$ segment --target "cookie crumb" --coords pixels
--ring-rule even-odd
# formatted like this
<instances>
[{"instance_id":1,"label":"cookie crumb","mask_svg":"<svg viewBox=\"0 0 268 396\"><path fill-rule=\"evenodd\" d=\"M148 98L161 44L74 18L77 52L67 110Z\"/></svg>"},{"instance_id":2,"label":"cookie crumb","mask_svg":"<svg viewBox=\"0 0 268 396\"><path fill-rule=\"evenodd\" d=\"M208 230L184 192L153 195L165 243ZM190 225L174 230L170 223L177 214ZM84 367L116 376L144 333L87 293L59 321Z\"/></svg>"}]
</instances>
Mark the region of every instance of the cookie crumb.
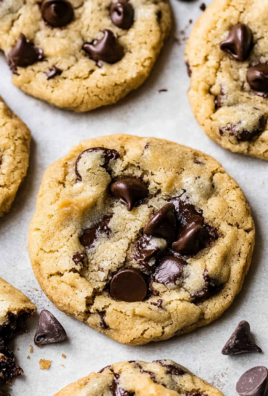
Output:
<instances>
[{"instance_id":1,"label":"cookie crumb","mask_svg":"<svg viewBox=\"0 0 268 396\"><path fill-rule=\"evenodd\" d=\"M30 345L30 353L33 353L34 349L32 345Z\"/></svg>"},{"instance_id":2,"label":"cookie crumb","mask_svg":"<svg viewBox=\"0 0 268 396\"><path fill-rule=\"evenodd\" d=\"M200 6L200 10L205 11L206 9L206 4L204 3L203 2Z\"/></svg>"},{"instance_id":3,"label":"cookie crumb","mask_svg":"<svg viewBox=\"0 0 268 396\"><path fill-rule=\"evenodd\" d=\"M62 357L65 359L68 357L64 354L62 354Z\"/></svg>"},{"instance_id":4,"label":"cookie crumb","mask_svg":"<svg viewBox=\"0 0 268 396\"><path fill-rule=\"evenodd\" d=\"M20 351L20 348L17 348L18 351Z\"/></svg>"},{"instance_id":5,"label":"cookie crumb","mask_svg":"<svg viewBox=\"0 0 268 396\"><path fill-rule=\"evenodd\" d=\"M50 368L51 364L51 360L40 359L39 363L41 371L42 370L48 370Z\"/></svg>"},{"instance_id":6,"label":"cookie crumb","mask_svg":"<svg viewBox=\"0 0 268 396\"><path fill-rule=\"evenodd\" d=\"M33 288L37 291L39 290L37 288Z\"/></svg>"},{"instance_id":7,"label":"cookie crumb","mask_svg":"<svg viewBox=\"0 0 268 396\"><path fill-rule=\"evenodd\" d=\"M27 356L28 361L30 358L30 356Z\"/></svg>"}]
</instances>

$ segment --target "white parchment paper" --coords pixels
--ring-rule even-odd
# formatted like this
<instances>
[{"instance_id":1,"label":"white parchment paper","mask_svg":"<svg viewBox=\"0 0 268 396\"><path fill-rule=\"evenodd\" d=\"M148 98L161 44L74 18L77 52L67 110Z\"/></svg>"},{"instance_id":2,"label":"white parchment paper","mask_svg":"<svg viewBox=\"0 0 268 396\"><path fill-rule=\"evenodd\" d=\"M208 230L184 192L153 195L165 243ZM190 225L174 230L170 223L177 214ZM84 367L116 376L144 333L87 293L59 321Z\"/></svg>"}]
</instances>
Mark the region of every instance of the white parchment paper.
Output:
<instances>
[{"instance_id":1,"label":"white parchment paper","mask_svg":"<svg viewBox=\"0 0 268 396\"><path fill-rule=\"evenodd\" d=\"M116 105L108 107L86 114L75 114L54 108L22 93L11 82L11 74L2 55L0 55L0 94L8 104L29 127L32 133L31 161L28 175L18 194L10 213L0 220L0 276L27 294L37 306L39 311L45 308L54 313L64 326L69 336L68 341L42 348L34 347L34 352L30 354L30 345L34 345L33 340L37 319L31 320L28 334L18 337L14 344L17 358L24 371L24 375L13 383L12 396L52 396L64 386L113 362L138 359L148 361L167 358L175 360L217 387L227 396L235 395L235 384L241 373L255 365L268 365L268 273L267 266L268 212L267 208L268 188L268 164L263 161L232 153L223 149L207 138L193 117L186 95L189 83L183 56L186 38L189 34L192 26L189 20L195 21L202 12L199 7L202 0L186 1L171 0L174 14L175 27L149 79L141 88ZM241 293L227 312L217 321L209 326L177 338L140 347L132 347L118 344L57 310L42 292L32 272L27 249L27 235L43 173L50 164L68 152L71 147L88 138L115 133L123 133L164 138L198 149L215 157L241 186L252 208L257 230L256 247L250 270ZM258 343L265 353L236 357L221 356L221 349L238 323L242 318L249 321ZM38 363L40 359L52 360L50 371L41 371ZM160 93L161 88L169 91ZM212 1L205 0L207 5Z\"/></svg>"}]
</instances>

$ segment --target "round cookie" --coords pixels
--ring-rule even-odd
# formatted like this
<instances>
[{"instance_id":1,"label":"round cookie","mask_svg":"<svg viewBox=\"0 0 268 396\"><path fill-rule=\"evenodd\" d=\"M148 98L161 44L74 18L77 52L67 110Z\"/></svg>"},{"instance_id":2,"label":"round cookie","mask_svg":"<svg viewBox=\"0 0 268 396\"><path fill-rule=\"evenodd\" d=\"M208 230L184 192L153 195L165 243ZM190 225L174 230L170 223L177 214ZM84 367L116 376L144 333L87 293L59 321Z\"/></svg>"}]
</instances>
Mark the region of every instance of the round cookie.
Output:
<instances>
[{"instance_id":1,"label":"round cookie","mask_svg":"<svg viewBox=\"0 0 268 396\"><path fill-rule=\"evenodd\" d=\"M220 391L196 376L180 365L170 360L158 360L151 363L140 361L123 362L107 366L98 373L92 373L88 376L70 385L58 392L55 396L97 396L101 395L112 396L121 395L128 396L137 394L141 396L153 395L162 396L224 396Z\"/></svg>"},{"instance_id":2,"label":"round cookie","mask_svg":"<svg viewBox=\"0 0 268 396\"><path fill-rule=\"evenodd\" d=\"M37 202L37 209L31 224L29 238L29 251L35 275L46 294L58 308L111 338L122 343L137 345L165 339L182 334L209 323L219 317L229 306L240 289L250 264L255 238L255 231L250 209L240 188L214 159L200 152L168 141L152 138L143 138L126 135L112 135L82 142L67 155L49 167L44 176Z\"/></svg>"},{"instance_id":3,"label":"round cookie","mask_svg":"<svg viewBox=\"0 0 268 396\"><path fill-rule=\"evenodd\" d=\"M207 135L222 146L232 151L268 160L268 127L267 123L268 109L268 41L267 37L268 27L267 17L268 13L268 3L261 0L215 0L205 11L196 24L187 43L186 56L191 82L189 93L189 99L195 116Z\"/></svg>"},{"instance_id":4,"label":"round cookie","mask_svg":"<svg viewBox=\"0 0 268 396\"><path fill-rule=\"evenodd\" d=\"M16 195L18 189L27 172L29 160L30 144L31 135L29 130L26 126L6 105L0 96L0 216L8 212Z\"/></svg>"},{"instance_id":5,"label":"round cookie","mask_svg":"<svg viewBox=\"0 0 268 396\"><path fill-rule=\"evenodd\" d=\"M80 112L88 111L104 105L113 104L141 85L149 75L171 27L171 16L169 4L164 0L69 0L43 0L42 4L36 0L5 0L0 3L0 32L1 40L0 47L4 52L12 72L14 84L29 94L59 107Z\"/></svg>"}]
</instances>

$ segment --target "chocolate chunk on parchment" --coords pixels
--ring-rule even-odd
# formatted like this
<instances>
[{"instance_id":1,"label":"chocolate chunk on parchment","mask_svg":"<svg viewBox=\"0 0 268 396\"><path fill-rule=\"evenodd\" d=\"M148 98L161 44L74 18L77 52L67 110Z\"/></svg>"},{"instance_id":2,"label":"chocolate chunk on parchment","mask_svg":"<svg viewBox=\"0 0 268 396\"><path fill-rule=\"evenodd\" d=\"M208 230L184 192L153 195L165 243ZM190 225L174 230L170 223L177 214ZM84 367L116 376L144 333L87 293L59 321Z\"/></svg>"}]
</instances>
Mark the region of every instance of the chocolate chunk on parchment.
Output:
<instances>
[{"instance_id":1,"label":"chocolate chunk on parchment","mask_svg":"<svg viewBox=\"0 0 268 396\"><path fill-rule=\"evenodd\" d=\"M52 313L47 310L43 310L40 314L38 326L35 334L34 341L36 345L45 345L64 341L67 337L65 330L58 320L55 317Z\"/></svg>"},{"instance_id":2,"label":"chocolate chunk on parchment","mask_svg":"<svg viewBox=\"0 0 268 396\"><path fill-rule=\"evenodd\" d=\"M257 346L254 342L253 338L250 331L250 324L246 321L241 321L227 342L222 350L222 355L235 355L247 353L253 353L257 352L260 353L262 352L261 348Z\"/></svg>"}]
</instances>

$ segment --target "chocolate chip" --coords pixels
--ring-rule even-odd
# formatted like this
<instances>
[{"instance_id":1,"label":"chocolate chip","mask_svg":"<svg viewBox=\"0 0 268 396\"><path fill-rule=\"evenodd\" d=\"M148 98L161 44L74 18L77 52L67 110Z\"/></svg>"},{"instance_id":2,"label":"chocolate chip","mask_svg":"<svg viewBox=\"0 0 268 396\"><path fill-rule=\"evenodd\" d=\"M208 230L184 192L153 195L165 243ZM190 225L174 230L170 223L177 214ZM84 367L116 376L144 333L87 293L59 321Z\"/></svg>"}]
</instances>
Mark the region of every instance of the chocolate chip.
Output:
<instances>
[{"instance_id":1,"label":"chocolate chip","mask_svg":"<svg viewBox=\"0 0 268 396\"><path fill-rule=\"evenodd\" d=\"M251 29L246 25L241 23L237 23L231 30L227 39L220 44L220 48L227 53L232 56L235 60L240 61L245 61L248 57L252 48L253 42L253 35Z\"/></svg>"},{"instance_id":2,"label":"chocolate chip","mask_svg":"<svg viewBox=\"0 0 268 396\"><path fill-rule=\"evenodd\" d=\"M95 242L97 238L97 233L104 233L109 234L110 230L108 226L111 218L111 216L104 216L101 222L99 223L95 226L89 229L85 229L82 234L79 238L80 243L86 248L89 249L93 247Z\"/></svg>"},{"instance_id":3,"label":"chocolate chip","mask_svg":"<svg viewBox=\"0 0 268 396\"><path fill-rule=\"evenodd\" d=\"M123 58L124 54L124 50L122 46L118 42L115 36L112 31L106 29L103 31L104 35L101 39L95 40L90 43L85 43L83 46L83 50L87 52L90 58L96 62L101 60L108 63L112 64L118 62Z\"/></svg>"},{"instance_id":4,"label":"chocolate chip","mask_svg":"<svg viewBox=\"0 0 268 396\"><path fill-rule=\"evenodd\" d=\"M20 376L23 372L23 371L16 363L14 355L6 346L4 340L0 338L0 387L4 384L9 383L14 378Z\"/></svg>"},{"instance_id":5,"label":"chocolate chip","mask_svg":"<svg viewBox=\"0 0 268 396\"><path fill-rule=\"evenodd\" d=\"M192 300L193 303L196 304L200 303L219 293L223 286L224 285L219 284L217 280L210 277L207 270L204 270L203 276L205 283L205 284L204 288L200 291L191 296Z\"/></svg>"},{"instance_id":6,"label":"chocolate chip","mask_svg":"<svg viewBox=\"0 0 268 396\"><path fill-rule=\"evenodd\" d=\"M254 353L256 352L261 353L262 351L254 342L252 336L250 332L250 324L246 321L241 321L227 342L222 350L222 355L236 355L246 353Z\"/></svg>"},{"instance_id":7,"label":"chocolate chip","mask_svg":"<svg viewBox=\"0 0 268 396\"><path fill-rule=\"evenodd\" d=\"M203 2L200 6L200 10L205 11L206 9L206 4L204 3Z\"/></svg>"},{"instance_id":8,"label":"chocolate chip","mask_svg":"<svg viewBox=\"0 0 268 396\"><path fill-rule=\"evenodd\" d=\"M75 263L76 264L83 263L85 256L83 253L79 252L78 252L74 254L72 258L72 259Z\"/></svg>"},{"instance_id":9,"label":"chocolate chip","mask_svg":"<svg viewBox=\"0 0 268 396\"><path fill-rule=\"evenodd\" d=\"M119 154L116 150L104 148L102 147L95 147L83 151L78 157L76 161L75 167L75 171L77 176L77 181L82 181L82 178L78 170L79 163L82 159L83 162L83 157L87 155L90 153L98 151L102 152L102 154L104 158L104 163L102 166L102 167L107 168L109 161L118 159L119 158ZM85 159L86 161L86 156Z\"/></svg>"},{"instance_id":10,"label":"chocolate chip","mask_svg":"<svg viewBox=\"0 0 268 396\"><path fill-rule=\"evenodd\" d=\"M49 80L53 78L58 75L61 75L62 71L63 70L61 70L55 66L53 66L44 74L46 74L47 80Z\"/></svg>"},{"instance_id":11,"label":"chocolate chip","mask_svg":"<svg viewBox=\"0 0 268 396\"><path fill-rule=\"evenodd\" d=\"M190 78L192 75L192 70L190 65L188 61L186 63L187 73Z\"/></svg>"},{"instance_id":12,"label":"chocolate chip","mask_svg":"<svg viewBox=\"0 0 268 396\"><path fill-rule=\"evenodd\" d=\"M159 308L162 308L163 300L162 299L158 299L157 302L150 302L150 304L155 306Z\"/></svg>"},{"instance_id":13,"label":"chocolate chip","mask_svg":"<svg viewBox=\"0 0 268 396\"><path fill-rule=\"evenodd\" d=\"M35 334L34 341L36 345L44 345L61 342L67 338L66 332L63 327L55 317L52 313L47 310L43 310L40 314L38 326Z\"/></svg>"},{"instance_id":14,"label":"chocolate chip","mask_svg":"<svg viewBox=\"0 0 268 396\"><path fill-rule=\"evenodd\" d=\"M134 10L132 6L128 0L114 0L111 5L110 10L110 14L112 22L118 27L122 29L130 29L133 24L134 20Z\"/></svg>"},{"instance_id":15,"label":"chocolate chip","mask_svg":"<svg viewBox=\"0 0 268 396\"><path fill-rule=\"evenodd\" d=\"M219 128L219 131L221 136L225 136L226 134L230 136L234 136L238 142L241 142L250 141L261 134L265 129L266 125L266 117L263 115L261 115L258 121L258 126L257 124L251 132L246 129L241 128L241 124L240 123L236 125L231 124L224 127Z\"/></svg>"},{"instance_id":16,"label":"chocolate chip","mask_svg":"<svg viewBox=\"0 0 268 396\"><path fill-rule=\"evenodd\" d=\"M105 320L106 312L107 311L98 311L100 310L97 311L100 317L100 325L102 329L109 329L109 327L106 322Z\"/></svg>"},{"instance_id":17,"label":"chocolate chip","mask_svg":"<svg viewBox=\"0 0 268 396\"><path fill-rule=\"evenodd\" d=\"M112 297L116 300L128 302L132 302L143 301L147 294L147 285L145 280L141 272L137 270L133 269L124 269L115 274L112 279L110 286L110 293Z\"/></svg>"},{"instance_id":18,"label":"chocolate chip","mask_svg":"<svg viewBox=\"0 0 268 396\"><path fill-rule=\"evenodd\" d=\"M116 198L120 200L120 202L126 205L128 211L131 211L136 204L140 201L147 197L150 194L146 185L142 180L130 177L124 179L117 181L111 184L110 188L112 195Z\"/></svg>"},{"instance_id":19,"label":"chocolate chip","mask_svg":"<svg viewBox=\"0 0 268 396\"><path fill-rule=\"evenodd\" d=\"M157 360L153 362L156 363L160 365L166 369L166 373L172 375L181 376L187 373L184 370L178 366L173 365L168 363L164 360Z\"/></svg>"},{"instance_id":20,"label":"chocolate chip","mask_svg":"<svg viewBox=\"0 0 268 396\"><path fill-rule=\"evenodd\" d=\"M17 74L17 67L26 67L35 63L43 59L43 51L28 41L27 40L24 34L21 33L17 42L13 49L9 53L7 57L7 61L10 68L13 73Z\"/></svg>"},{"instance_id":21,"label":"chocolate chip","mask_svg":"<svg viewBox=\"0 0 268 396\"><path fill-rule=\"evenodd\" d=\"M119 374L114 373L114 377L111 387L110 385L110 390L113 396L131 396L134 394L131 394L127 391L121 388L119 384L119 380L120 376Z\"/></svg>"},{"instance_id":22,"label":"chocolate chip","mask_svg":"<svg viewBox=\"0 0 268 396\"><path fill-rule=\"evenodd\" d=\"M134 362L134 365L139 369L142 374L144 373L149 375L152 381L156 382L156 378L155 373L154 373L150 371L144 370L142 366L137 362Z\"/></svg>"},{"instance_id":23,"label":"chocolate chip","mask_svg":"<svg viewBox=\"0 0 268 396\"><path fill-rule=\"evenodd\" d=\"M194 255L198 253L202 248L204 244L203 241L208 237L207 232L203 227L202 223L202 219L197 215L196 219L193 218L192 222L183 227L179 229L178 234L178 240L172 244L172 249L179 253L183 255Z\"/></svg>"},{"instance_id":24,"label":"chocolate chip","mask_svg":"<svg viewBox=\"0 0 268 396\"><path fill-rule=\"evenodd\" d=\"M241 396L265 396L267 391L268 385L268 380L267 382L268 375L268 371L266 367L262 366L254 367L243 374L237 383L236 388L237 393Z\"/></svg>"},{"instance_id":25,"label":"chocolate chip","mask_svg":"<svg viewBox=\"0 0 268 396\"><path fill-rule=\"evenodd\" d=\"M166 256L161 260L152 277L153 281L163 284L167 286L175 286L181 283L183 277L184 269L185 265L187 264L184 260L171 256Z\"/></svg>"},{"instance_id":26,"label":"chocolate chip","mask_svg":"<svg viewBox=\"0 0 268 396\"><path fill-rule=\"evenodd\" d=\"M247 80L250 86L254 91L262 93L268 93L268 64L258 64L258 65L250 67L247 72Z\"/></svg>"},{"instance_id":27,"label":"chocolate chip","mask_svg":"<svg viewBox=\"0 0 268 396\"><path fill-rule=\"evenodd\" d=\"M148 270L150 270L150 266L149 266L148 262L152 257L156 256L157 252L159 252L160 249L156 246L152 245L152 237L145 235L138 239L138 240L136 244L134 258L137 262Z\"/></svg>"},{"instance_id":28,"label":"chocolate chip","mask_svg":"<svg viewBox=\"0 0 268 396\"><path fill-rule=\"evenodd\" d=\"M176 238L176 225L175 208L172 203L168 203L157 212L155 216L151 219L144 229L144 234L151 235L155 237L163 238L170 242L174 241Z\"/></svg>"},{"instance_id":29,"label":"chocolate chip","mask_svg":"<svg viewBox=\"0 0 268 396\"><path fill-rule=\"evenodd\" d=\"M68 1L64 0L43 0L41 6L41 11L42 17L50 26L55 27L63 27L69 24L73 20L74 16L74 12L72 6Z\"/></svg>"}]
</instances>

